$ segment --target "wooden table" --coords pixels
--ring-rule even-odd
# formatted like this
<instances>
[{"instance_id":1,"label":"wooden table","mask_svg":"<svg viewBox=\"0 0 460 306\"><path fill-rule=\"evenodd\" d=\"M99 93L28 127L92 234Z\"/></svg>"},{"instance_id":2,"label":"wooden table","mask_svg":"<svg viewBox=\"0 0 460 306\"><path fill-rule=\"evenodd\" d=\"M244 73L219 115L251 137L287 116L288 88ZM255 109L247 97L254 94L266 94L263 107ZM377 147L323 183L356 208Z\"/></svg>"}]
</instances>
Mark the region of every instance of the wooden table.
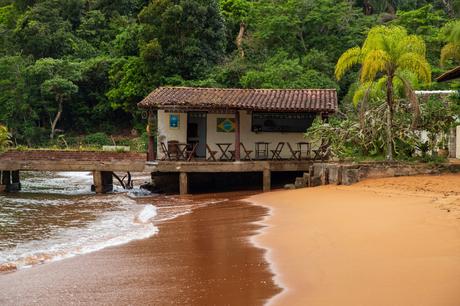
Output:
<instances>
[{"instance_id":1,"label":"wooden table","mask_svg":"<svg viewBox=\"0 0 460 306\"><path fill-rule=\"evenodd\" d=\"M217 147L218 147L222 154L220 158L218 158L222 161L229 161L232 159L230 154L230 156L228 155L230 152L229 153L229 149L232 144L233 143L216 143Z\"/></svg>"},{"instance_id":2,"label":"wooden table","mask_svg":"<svg viewBox=\"0 0 460 306\"><path fill-rule=\"evenodd\" d=\"M176 144L177 150L177 157L176 155L177 160L182 160L180 159L187 160L187 152L188 144L186 143L178 143Z\"/></svg>"},{"instance_id":3,"label":"wooden table","mask_svg":"<svg viewBox=\"0 0 460 306\"><path fill-rule=\"evenodd\" d=\"M255 142L255 159L268 159L269 155L269 151L268 147L270 143L268 142Z\"/></svg>"},{"instance_id":4,"label":"wooden table","mask_svg":"<svg viewBox=\"0 0 460 306\"><path fill-rule=\"evenodd\" d=\"M306 154L305 159L309 159L311 156L311 144L308 142L296 142L299 153L299 159L302 159L302 152L305 152ZM305 149L302 148L305 147Z\"/></svg>"}]
</instances>

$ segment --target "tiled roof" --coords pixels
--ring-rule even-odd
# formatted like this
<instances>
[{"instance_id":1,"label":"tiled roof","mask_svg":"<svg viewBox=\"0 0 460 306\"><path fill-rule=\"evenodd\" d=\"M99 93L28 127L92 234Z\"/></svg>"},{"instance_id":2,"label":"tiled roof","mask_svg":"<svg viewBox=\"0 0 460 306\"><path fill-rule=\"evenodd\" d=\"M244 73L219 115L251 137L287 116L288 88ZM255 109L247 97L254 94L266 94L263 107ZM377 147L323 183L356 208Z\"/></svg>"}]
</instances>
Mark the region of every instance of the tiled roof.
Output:
<instances>
[{"instance_id":1,"label":"tiled roof","mask_svg":"<svg viewBox=\"0 0 460 306\"><path fill-rule=\"evenodd\" d=\"M160 87L152 92L142 101L137 105L141 108L174 109L180 110L189 108L210 109L240 109L266 111L301 111L324 112L335 112L338 107L338 101L336 89L232 89L210 88L168 87Z\"/></svg>"}]
</instances>

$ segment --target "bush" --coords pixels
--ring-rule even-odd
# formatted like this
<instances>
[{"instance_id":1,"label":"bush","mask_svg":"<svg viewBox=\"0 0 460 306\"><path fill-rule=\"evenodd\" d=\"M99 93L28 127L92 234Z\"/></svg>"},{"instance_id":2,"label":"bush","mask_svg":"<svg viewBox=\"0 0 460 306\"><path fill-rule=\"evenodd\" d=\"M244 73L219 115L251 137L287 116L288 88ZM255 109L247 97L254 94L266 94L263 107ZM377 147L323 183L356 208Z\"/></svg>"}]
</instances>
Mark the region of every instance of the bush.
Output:
<instances>
[{"instance_id":1,"label":"bush","mask_svg":"<svg viewBox=\"0 0 460 306\"><path fill-rule=\"evenodd\" d=\"M112 143L111 139L105 134L100 132L98 133L90 134L85 137L85 143L88 145L103 146L107 145L111 145Z\"/></svg>"},{"instance_id":2,"label":"bush","mask_svg":"<svg viewBox=\"0 0 460 306\"><path fill-rule=\"evenodd\" d=\"M0 125L0 151L4 150L12 144L10 139L11 137L11 135L6 127L2 125Z\"/></svg>"}]
</instances>

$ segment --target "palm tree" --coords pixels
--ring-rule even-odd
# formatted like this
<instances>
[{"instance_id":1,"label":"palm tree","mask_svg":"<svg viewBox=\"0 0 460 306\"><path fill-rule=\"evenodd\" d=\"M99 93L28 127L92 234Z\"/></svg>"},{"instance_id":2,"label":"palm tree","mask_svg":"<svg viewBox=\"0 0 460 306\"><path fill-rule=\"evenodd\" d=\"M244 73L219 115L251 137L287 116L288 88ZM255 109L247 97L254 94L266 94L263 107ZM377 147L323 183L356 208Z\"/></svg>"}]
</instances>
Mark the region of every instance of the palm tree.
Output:
<instances>
[{"instance_id":1,"label":"palm tree","mask_svg":"<svg viewBox=\"0 0 460 306\"><path fill-rule=\"evenodd\" d=\"M447 43L441 50L441 65L444 66L448 60L455 60L456 62L460 62L460 21L454 21L448 23L442 28L441 32L444 39Z\"/></svg>"},{"instance_id":2,"label":"palm tree","mask_svg":"<svg viewBox=\"0 0 460 306\"><path fill-rule=\"evenodd\" d=\"M407 77L408 72L414 75L420 80L427 83L431 83L431 68L425 57L426 51L426 47L424 41L419 37L415 35L409 35L404 28L396 26L376 26L370 30L366 39L362 47L355 47L348 50L340 57L337 63L335 71L336 78L340 80L348 70L357 64L361 64L360 77L361 84L384 83L387 109L387 160L392 161L394 148L393 143L393 133L392 129L395 106L394 91L395 83L399 82L403 84L415 113L417 113L418 107L417 100L413 92L411 82Z\"/></svg>"}]
</instances>

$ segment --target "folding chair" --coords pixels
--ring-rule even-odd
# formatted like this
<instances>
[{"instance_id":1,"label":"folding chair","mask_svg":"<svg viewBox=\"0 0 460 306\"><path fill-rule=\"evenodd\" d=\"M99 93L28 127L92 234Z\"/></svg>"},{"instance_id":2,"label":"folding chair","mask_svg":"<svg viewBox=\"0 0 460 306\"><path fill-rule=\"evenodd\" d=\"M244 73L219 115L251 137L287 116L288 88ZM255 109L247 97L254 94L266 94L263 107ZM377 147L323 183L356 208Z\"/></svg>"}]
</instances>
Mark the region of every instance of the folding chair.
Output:
<instances>
[{"instance_id":1,"label":"folding chair","mask_svg":"<svg viewBox=\"0 0 460 306\"><path fill-rule=\"evenodd\" d=\"M313 150L313 151L315 154L315 155L314 159L324 161L327 157L328 159L331 152L330 145L330 140L326 141L323 139L321 144L318 149Z\"/></svg>"},{"instance_id":2,"label":"folding chair","mask_svg":"<svg viewBox=\"0 0 460 306\"><path fill-rule=\"evenodd\" d=\"M187 150L186 153L188 163L189 162L193 159L194 159L196 153L196 149L197 149L199 143L194 143L196 144L191 144L191 148L192 148L191 150Z\"/></svg>"},{"instance_id":3,"label":"folding chair","mask_svg":"<svg viewBox=\"0 0 460 306\"><path fill-rule=\"evenodd\" d=\"M247 160L252 161L252 159L250 155L252 154L253 150L247 150L243 143L240 143L241 147L243 150L244 156L243 160Z\"/></svg>"},{"instance_id":4,"label":"folding chair","mask_svg":"<svg viewBox=\"0 0 460 306\"><path fill-rule=\"evenodd\" d=\"M280 160L282 159L280 155L284 147L285 143L283 142L279 142L274 150L269 150L271 151L273 156L272 155L272 160Z\"/></svg>"},{"instance_id":5,"label":"folding chair","mask_svg":"<svg viewBox=\"0 0 460 306\"><path fill-rule=\"evenodd\" d=\"M208 144L206 144L206 148L210 156L207 159L207 161L217 161L216 156L216 155L218 152L219 151L215 151L210 148Z\"/></svg>"},{"instance_id":6,"label":"folding chair","mask_svg":"<svg viewBox=\"0 0 460 306\"><path fill-rule=\"evenodd\" d=\"M287 145L289 149L292 156L292 159L298 160L302 159L300 158L301 156L301 151L299 150L294 150L290 144L291 143L287 142Z\"/></svg>"},{"instance_id":7,"label":"folding chair","mask_svg":"<svg viewBox=\"0 0 460 306\"><path fill-rule=\"evenodd\" d=\"M161 159L162 161L167 160L171 160L171 157L169 152L164 142L161 142L160 145L163 152L163 157Z\"/></svg>"}]
</instances>

